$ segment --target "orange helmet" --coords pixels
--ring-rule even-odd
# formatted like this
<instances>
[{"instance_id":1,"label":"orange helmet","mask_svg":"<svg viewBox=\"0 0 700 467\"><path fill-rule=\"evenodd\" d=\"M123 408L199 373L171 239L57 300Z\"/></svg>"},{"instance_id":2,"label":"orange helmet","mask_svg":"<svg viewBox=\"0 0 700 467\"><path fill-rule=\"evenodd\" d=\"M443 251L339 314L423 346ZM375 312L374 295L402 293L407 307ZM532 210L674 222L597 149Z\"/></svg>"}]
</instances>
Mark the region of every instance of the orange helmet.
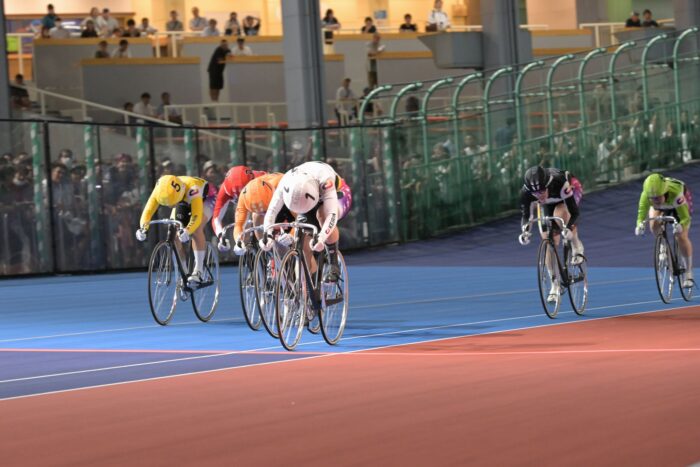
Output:
<instances>
[{"instance_id":1,"label":"orange helmet","mask_svg":"<svg viewBox=\"0 0 700 467\"><path fill-rule=\"evenodd\" d=\"M242 202L246 210L252 212L261 214L267 211L275 190L283 174L268 174L257 178L249 182L243 189L239 202Z\"/></svg>"}]
</instances>

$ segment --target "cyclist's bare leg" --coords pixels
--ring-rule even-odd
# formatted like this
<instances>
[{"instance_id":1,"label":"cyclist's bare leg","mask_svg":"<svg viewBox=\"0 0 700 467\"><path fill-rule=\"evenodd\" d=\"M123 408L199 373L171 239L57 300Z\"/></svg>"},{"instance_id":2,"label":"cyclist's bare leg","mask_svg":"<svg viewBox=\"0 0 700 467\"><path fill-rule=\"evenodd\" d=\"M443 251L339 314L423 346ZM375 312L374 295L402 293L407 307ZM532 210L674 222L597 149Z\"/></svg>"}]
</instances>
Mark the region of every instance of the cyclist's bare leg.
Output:
<instances>
[{"instance_id":1,"label":"cyclist's bare leg","mask_svg":"<svg viewBox=\"0 0 700 467\"><path fill-rule=\"evenodd\" d=\"M688 228L684 228L682 232L676 236L678 244L680 256L683 258L683 262L686 270L686 278L693 281L693 247L691 242L689 238L689 232L690 226L686 227Z\"/></svg>"},{"instance_id":2,"label":"cyclist's bare leg","mask_svg":"<svg viewBox=\"0 0 700 467\"><path fill-rule=\"evenodd\" d=\"M203 269L204 264L204 260L206 253L206 240L204 232L204 226L200 225L191 236L193 244L193 251L195 259L194 267L192 272L193 274L197 272L201 273Z\"/></svg>"},{"instance_id":3,"label":"cyclist's bare leg","mask_svg":"<svg viewBox=\"0 0 700 467\"><path fill-rule=\"evenodd\" d=\"M663 223L658 221L650 221L649 223L650 229L654 235L659 235L663 226ZM652 207L649 210L648 218L656 217L664 215L662 212L657 210Z\"/></svg>"},{"instance_id":4,"label":"cyclist's bare leg","mask_svg":"<svg viewBox=\"0 0 700 467\"><path fill-rule=\"evenodd\" d=\"M574 256L579 255L583 255L583 245L578 235L578 228L574 225L571 229L573 235L573 239L571 240L572 252ZM555 207L554 212L554 216L561 217L565 223L568 223L570 219L570 214L565 204L561 203Z\"/></svg>"},{"instance_id":5,"label":"cyclist's bare leg","mask_svg":"<svg viewBox=\"0 0 700 467\"><path fill-rule=\"evenodd\" d=\"M326 238L325 243L328 249L331 268L324 278L324 281L328 281L333 282L337 281L340 276L340 269L338 263L337 246L340 236L337 224ZM317 213L317 217L321 226L325 221L325 216L322 209L319 209Z\"/></svg>"}]
</instances>

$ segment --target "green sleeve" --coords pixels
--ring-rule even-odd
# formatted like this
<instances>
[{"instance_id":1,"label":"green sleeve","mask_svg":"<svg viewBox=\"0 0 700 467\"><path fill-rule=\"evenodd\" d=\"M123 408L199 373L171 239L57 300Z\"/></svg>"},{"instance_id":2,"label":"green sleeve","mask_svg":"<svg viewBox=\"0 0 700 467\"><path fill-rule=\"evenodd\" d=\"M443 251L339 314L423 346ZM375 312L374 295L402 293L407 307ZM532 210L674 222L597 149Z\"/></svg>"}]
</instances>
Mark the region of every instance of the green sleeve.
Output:
<instances>
[{"instance_id":1,"label":"green sleeve","mask_svg":"<svg viewBox=\"0 0 700 467\"><path fill-rule=\"evenodd\" d=\"M647 217L649 211L650 205L648 197L645 191L642 191L639 202L638 211L637 224L643 222Z\"/></svg>"},{"instance_id":2,"label":"green sleeve","mask_svg":"<svg viewBox=\"0 0 700 467\"><path fill-rule=\"evenodd\" d=\"M679 205L676 209L681 225L685 228L689 227L691 219L689 208L686 201L681 205Z\"/></svg>"}]
</instances>

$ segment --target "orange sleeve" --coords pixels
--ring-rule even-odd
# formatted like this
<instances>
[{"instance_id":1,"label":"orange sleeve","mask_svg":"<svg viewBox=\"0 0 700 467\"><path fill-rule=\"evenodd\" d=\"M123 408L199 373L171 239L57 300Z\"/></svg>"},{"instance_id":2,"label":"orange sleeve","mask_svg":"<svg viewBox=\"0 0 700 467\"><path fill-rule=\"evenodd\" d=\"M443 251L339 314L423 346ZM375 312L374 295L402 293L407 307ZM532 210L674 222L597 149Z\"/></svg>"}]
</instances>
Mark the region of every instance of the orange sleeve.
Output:
<instances>
[{"instance_id":1,"label":"orange sleeve","mask_svg":"<svg viewBox=\"0 0 700 467\"><path fill-rule=\"evenodd\" d=\"M239 198L237 203L235 212L234 231L233 238L237 242L242 233L248 216L248 212L245 206L244 198L246 195L244 192Z\"/></svg>"}]
</instances>

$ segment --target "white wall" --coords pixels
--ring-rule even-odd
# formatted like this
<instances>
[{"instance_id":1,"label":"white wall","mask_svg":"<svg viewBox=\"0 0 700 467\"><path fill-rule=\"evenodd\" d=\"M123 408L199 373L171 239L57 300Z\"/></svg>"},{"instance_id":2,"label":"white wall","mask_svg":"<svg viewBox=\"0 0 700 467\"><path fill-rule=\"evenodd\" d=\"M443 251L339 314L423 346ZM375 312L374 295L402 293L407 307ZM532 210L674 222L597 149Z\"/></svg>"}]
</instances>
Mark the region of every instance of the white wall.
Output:
<instances>
[{"instance_id":1,"label":"white wall","mask_svg":"<svg viewBox=\"0 0 700 467\"><path fill-rule=\"evenodd\" d=\"M55 6L56 12L60 17L60 13L76 13L85 12L87 15L92 7L96 7L100 8L107 7L114 12L124 12L133 11L133 4L132 0L109 0L108 2L91 0L5 0L4 4L5 8L5 14L45 14L47 4L51 3Z\"/></svg>"}]
</instances>

